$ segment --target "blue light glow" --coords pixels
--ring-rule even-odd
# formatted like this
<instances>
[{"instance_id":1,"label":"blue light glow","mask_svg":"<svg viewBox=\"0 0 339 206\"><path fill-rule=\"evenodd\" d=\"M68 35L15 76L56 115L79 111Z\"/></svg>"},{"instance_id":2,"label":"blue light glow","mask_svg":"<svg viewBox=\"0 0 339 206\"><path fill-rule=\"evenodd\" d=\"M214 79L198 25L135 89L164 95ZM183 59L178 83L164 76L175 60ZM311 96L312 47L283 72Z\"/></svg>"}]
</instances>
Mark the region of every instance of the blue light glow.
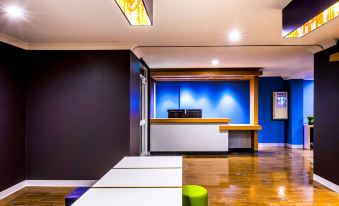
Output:
<instances>
[{"instance_id":1,"label":"blue light glow","mask_svg":"<svg viewBox=\"0 0 339 206\"><path fill-rule=\"evenodd\" d=\"M249 90L249 81L232 81L228 82L157 82L156 95L156 118L167 118L167 109L203 109L203 118L220 118L227 117L231 118L232 123L249 123L249 97L250 99ZM173 102L173 104L169 104L168 102Z\"/></svg>"}]
</instances>

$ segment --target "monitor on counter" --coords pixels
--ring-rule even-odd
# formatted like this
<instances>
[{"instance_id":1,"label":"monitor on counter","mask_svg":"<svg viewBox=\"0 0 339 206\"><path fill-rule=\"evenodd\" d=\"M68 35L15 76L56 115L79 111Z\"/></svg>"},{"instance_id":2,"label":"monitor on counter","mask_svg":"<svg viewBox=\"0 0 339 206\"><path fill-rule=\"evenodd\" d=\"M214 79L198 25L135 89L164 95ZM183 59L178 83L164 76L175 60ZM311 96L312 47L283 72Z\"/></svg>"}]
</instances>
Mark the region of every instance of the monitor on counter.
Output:
<instances>
[{"instance_id":1,"label":"monitor on counter","mask_svg":"<svg viewBox=\"0 0 339 206\"><path fill-rule=\"evenodd\" d=\"M202 109L169 109L168 112L168 118L202 118Z\"/></svg>"}]
</instances>

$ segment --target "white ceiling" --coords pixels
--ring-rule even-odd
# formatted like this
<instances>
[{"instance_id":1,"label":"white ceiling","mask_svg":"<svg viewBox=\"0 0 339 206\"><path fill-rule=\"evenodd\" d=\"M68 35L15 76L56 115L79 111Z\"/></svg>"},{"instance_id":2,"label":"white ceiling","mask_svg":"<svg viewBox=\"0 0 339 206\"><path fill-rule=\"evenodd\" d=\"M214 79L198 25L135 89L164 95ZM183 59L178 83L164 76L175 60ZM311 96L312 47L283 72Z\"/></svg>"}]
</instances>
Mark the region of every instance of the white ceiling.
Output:
<instances>
[{"instance_id":1,"label":"white ceiling","mask_svg":"<svg viewBox=\"0 0 339 206\"><path fill-rule=\"evenodd\" d=\"M0 33L7 35L28 43L36 43L45 44L45 48L52 44L74 43L89 44L126 44L142 46L151 46L224 45L300 45L317 44L339 38L339 18L300 39L282 39L281 34L282 8L288 4L291 0L154 0L154 26L144 26L131 27L113 0L0 0L0 7L16 2L27 10L27 19L23 21L14 21L7 18L2 11L0 18ZM216 48L142 48L135 50L140 53L151 68L212 67L210 63L212 59L217 58L221 61L218 67L264 67L264 75L283 76L289 78L313 78L313 53L314 47L304 46L302 47L238 47ZM241 32L243 38L237 43L228 42L227 33L235 29Z\"/></svg>"}]
</instances>

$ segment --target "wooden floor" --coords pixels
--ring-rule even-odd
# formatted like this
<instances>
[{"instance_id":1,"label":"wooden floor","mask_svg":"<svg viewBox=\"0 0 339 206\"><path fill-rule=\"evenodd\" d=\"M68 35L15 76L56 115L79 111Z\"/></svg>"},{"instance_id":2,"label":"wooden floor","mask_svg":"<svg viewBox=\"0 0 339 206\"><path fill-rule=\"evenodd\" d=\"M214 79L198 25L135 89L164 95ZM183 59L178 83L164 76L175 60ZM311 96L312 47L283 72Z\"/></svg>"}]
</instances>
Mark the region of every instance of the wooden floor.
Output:
<instances>
[{"instance_id":1,"label":"wooden floor","mask_svg":"<svg viewBox=\"0 0 339 206\"><path fill-rule=\"evenodd\" d=\"M313 152L305 150L294 150L283 148L266 148L260 150L259 154L233 154L226 156L207 157L197 156L185 157L184 162L184 184L195 184L202 185L208 189L209 195L209 206L223 206L228 205L237 206L244 205L249 206L253 205L268 206L305 206L309 205L324 206L339 206L339 194L338 194L312 182L312 170ZM0 206L16 205L35 206L64 206L64 197L74 188L41 188L27 187L12 195L0 201Z\"/></svg>"},{"instance_id":2,"label":"wooden floor","mask_svg":"<svg viewBox=\"0 0 339 206\"><path fill-rule=\"evenodd\" d=\"M75 188L61 188L41 187L27 187L13 194L2 200L0 200L0 206L55 206L64 206L64 198Z\"/></svg>"},{"instance_id":3,"label":"wooden floor","mask_svg":"<svg viewBox=\"0 0 339 206\"><path fill-rule=\"evenodd\" d=\"M322 206L339 205L339 194L338 194L312 182L313 168L313 152L308 150L280 148L266 148L259 151L258 155L232 154L227 157L205 158L191 157L193 158L185 158L184 165L184 184L195 184L202 185L208 189L209 195L209 206L222 206L226 205L239 206L241 205L280 206L286 205L291 206L302 206L311 205Z\"/></svg>"}]
</instances>

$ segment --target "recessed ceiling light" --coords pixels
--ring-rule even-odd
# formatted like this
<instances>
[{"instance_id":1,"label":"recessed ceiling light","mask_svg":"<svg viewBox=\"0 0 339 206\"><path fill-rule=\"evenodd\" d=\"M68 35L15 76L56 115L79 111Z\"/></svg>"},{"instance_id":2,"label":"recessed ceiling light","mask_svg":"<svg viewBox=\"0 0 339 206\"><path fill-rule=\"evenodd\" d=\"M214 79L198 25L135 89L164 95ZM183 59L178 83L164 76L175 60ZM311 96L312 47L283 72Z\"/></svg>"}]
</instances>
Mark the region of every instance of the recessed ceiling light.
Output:
<instances>
[{"instance_id":1,"label":"recessed ceiling light","mask_svg":"<svg viewBox=\"0 0 339 206\"><path fill-rule=\"evenodd\" d=\"M25 12L24 12L23 8L19 7L21 6L14 5L10 5L6 7L4 8L6 9L4 9L8 17L9 16L11 18L15 19L19 19L24 17L25 16Z\"/></svg>"},{"instance_id":2,"label":"recessed ceiling light","mask_svg":"<svg viewBox=\"0 0 339 206\"><path fill-rule=\"evenodd\" d=\"M219 65L219 60L215 59L214 58L211 62L212 65L214 66Z\"/></svg>"},{"instance_id":3,"label":"recessed ceiling light","mask_svg":"<svg viewBox=\"0 0 339 206\"><path fill-rule=\"evenodd\" d=\"M239 31L233 31L231 32L230 32L228 36L230 41L235 42L240 40L241 39L241 35Z\"/></svg>"}]
</instances>

